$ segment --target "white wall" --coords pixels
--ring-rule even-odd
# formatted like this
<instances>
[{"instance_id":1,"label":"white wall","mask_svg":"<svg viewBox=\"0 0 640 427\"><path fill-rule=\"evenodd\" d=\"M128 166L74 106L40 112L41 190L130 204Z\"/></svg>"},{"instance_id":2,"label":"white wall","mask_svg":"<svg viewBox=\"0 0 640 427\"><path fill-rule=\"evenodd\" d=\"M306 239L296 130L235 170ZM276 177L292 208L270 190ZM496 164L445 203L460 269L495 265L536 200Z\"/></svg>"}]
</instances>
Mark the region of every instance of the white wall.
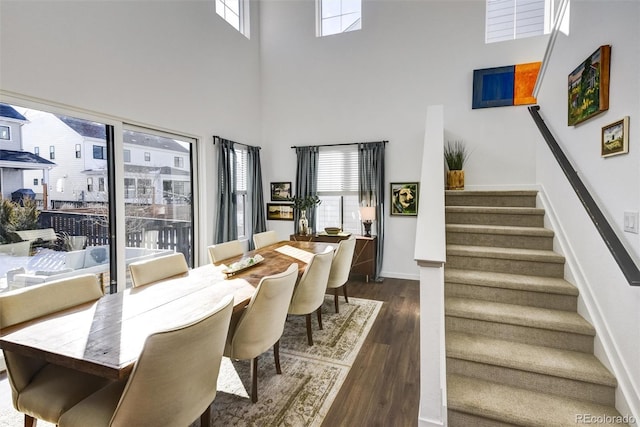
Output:
<instances>
[{"instance_id":1,"label":"white wall","mask_svg":"<svg viewBox=\"0 0 640 427\"><path fill-rule=\"evenodd\" d=\"M571 31L569 36L559 36L538 98L542 116L584 182L639 266L640 264L640 241L638 235L623 232L623 212L640 210L640 154L638 137L640 112L640 53L638 49L640 38L640 1L618 1L614 4L606 1L575 2L571 3ZM558 220L556 231L565 240L557 242L571 258L575 273L574 280L581 291L580 312L592 321L598 332L596 354L615 372L620 384L617 397L621 412L628 413L620 393L625 392L628 404L637 418L640 413L640 288L630 286L620 272L584 210L544 143L540 141L537 147L537 180L541 184ZM567 75L601 45L612 45L611 60L610 109L572 128L567 125ZM601 127L619 120L624 116L630 116L630 153L605 159L600 157Z\"/></svg>"},{"instance_id":2,"label":"white wall","mask_svg":"<svg viewBox=\"0 0 640 427\"><path fill-rule=\"evenodd\" d=\"M471 110L473 69L510 65L541 60L546 42L545 37L488 45L484 44L484 1L472 1L363 1L362 30L328 37L315 38L315 1L268 0L261 4L262 36L263 139L270 149L262 152L265 189L270 181L295 181L295 153L289 146L387 140L386 193L390 182L419 181L426 108L430 104L444 105L446 140L463 139L473 152L466 169L467 188L522 186L532 185L535 181L533 123L525 107L507 107L477 110ZM390 217L387 210L383 275L418 279L418 269L413 259L417 219L406 217ZM293 231L293 223L272 222L268 225L286 235Z\"/></svg>"},{"instance_id":3,"label":"white wall","mask_svg":"<svg viewBox=\"0 0 640 427\"><path fill-rule=\"evenodd\" d=\"M0 4L0 81L2 90L107 115L123 118L134 123L201 138L202 158L212 165L214 156L212 136L217 135L248 144L260 144L260 70L258 2L251 2L252 40L240 34L215 13L213 1L39 1L3 0ZM207 166L202 174L202 198L206 213L200 233L207 244L213 242L216 185L214 168Z\"/></svg>"}]
</instances>

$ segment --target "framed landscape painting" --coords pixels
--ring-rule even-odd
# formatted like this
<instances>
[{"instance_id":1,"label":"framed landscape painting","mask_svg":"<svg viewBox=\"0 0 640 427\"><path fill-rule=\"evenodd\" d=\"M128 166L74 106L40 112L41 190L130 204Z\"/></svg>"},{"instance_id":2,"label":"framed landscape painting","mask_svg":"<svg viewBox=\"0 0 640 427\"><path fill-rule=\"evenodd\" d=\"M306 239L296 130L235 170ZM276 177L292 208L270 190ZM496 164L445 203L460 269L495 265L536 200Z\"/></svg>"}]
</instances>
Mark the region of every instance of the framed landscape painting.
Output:
<instances>
[{"instance_id":1,"label":"framed landscape painting","mask_svg":"<svg viewBox=\"0 0 640 427\"><path fill-rule=\"evenodd\" d=\"M609 104L609 78L611 45L604 45L599 48L575 69L568 75L568 125L572 126L584 121L604 111L608 110Z\"/></svg>"},{"instance_id":2,"label":"framed landscape painting","mask_svg":"<svg viewBox=\"0 0 640 427\"><path fill-rule=\"evenodd\" d=\"M621 154L628 153L629 149L628 145L629 143L628 139L629 127L629 117L627 116L621 120L605 126L602 128L601 151L601 157L607 157Z\"/></svg>"},{"instance_id":3,"label":"framed landscape painting","mask_svg":"<svg viewBox=\"0 0 640 427\"><path fill-rule=\"evenodd\" d=\"M294 221L293 209L293 204L273 203L267 203L267 220L273 220Z\"/></svg>"},{"instance_id":4,"label":"framed landscape painting","mask_svg":"<svg viewBox=\"0 0 640 427\"><path fill-rule=\"evenodd\" d=\"M291 182L273 182L270 184L271 188L271 201L287 201L291 196Z\"/></svg>"},{"instance_id":5,"label":"framed landscape painting","mask_svg":"<svg viewBox=\"0 0 640 427\"><path fill-rule=\"evenodd\" d=\"M391 197L391 215L406 216L417 216L418 210L418 197L419 183L415 182L410 183L390 183L391 189L390 193Z\"/></svg>"}]
</instances>

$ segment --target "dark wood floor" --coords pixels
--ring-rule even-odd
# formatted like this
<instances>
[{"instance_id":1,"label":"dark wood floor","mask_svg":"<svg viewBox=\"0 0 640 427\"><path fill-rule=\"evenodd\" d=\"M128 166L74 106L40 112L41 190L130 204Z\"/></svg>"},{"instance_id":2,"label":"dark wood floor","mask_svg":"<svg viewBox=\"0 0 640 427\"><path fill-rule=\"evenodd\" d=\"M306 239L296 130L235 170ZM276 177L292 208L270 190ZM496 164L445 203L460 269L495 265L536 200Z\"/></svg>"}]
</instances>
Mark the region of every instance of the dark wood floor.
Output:
<instances>
[{"instance_id":1,"label":"dark wood floor","mask_svg":"<svg viewBox=\"0 0 640 427\"><path fill-rule=\"evenodd\" d=\"M418 425L419 391L419 371L420 367L419 350L419 281L384 278L384 282L349 281L348 286L349 296L378 300L385 302L348 375L322 425L323 427L346 426L386 426L401 427Z\"/></svg>"}]
</instances>

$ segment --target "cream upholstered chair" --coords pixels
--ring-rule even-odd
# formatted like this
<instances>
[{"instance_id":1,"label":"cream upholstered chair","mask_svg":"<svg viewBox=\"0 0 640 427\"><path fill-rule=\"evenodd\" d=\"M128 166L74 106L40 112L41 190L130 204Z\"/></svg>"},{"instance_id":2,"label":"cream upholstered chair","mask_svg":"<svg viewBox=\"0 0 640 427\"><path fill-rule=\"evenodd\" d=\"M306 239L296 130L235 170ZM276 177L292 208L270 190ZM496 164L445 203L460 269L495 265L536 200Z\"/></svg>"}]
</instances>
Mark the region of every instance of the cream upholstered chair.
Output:
<instances>
[{"instance_id":1,"label":"cream upholstered chair","mask_svg":"<svg viewBox=\"0 0 640 427\"><path fill-rule=\"evenodd\" d=\"M232 319L225 349L224 355L233 359L252 360L251 377L252 384L251 399L253 403L257 402L257 382L258 356L273 346L276 370L279 375L281 371L279 357L279 340L283 332L287 313L298 274L298 264L292 263L287 270L279 274L263 277L258 285L254 294L246 308L239 316Z\"/></svg>"},{"instance_id":2,"label":"cream upholstered chair","mask_svg":"<svg viewBox=\"0 0 640 427\"><path fill-rule=\"evenodd\" d=\"M253 239L255 250L278 242L278 239L276 231L271 230L269 231L262 232L253 235Z\"/></svg>"},{"instance_id":3,"label":"cream upholstered chair","mask_svg":"<svg viewBox=\"0 0 640 427\"><path fill-rule=\"evenodd\" d=\"M348 303L347 288L347 283L351 267L356 244L356 240L354 236L350 236L348 239L340 241L339 245L335 252L328 281L328 289L334 289L334 302L336 314L339 312L339 302L338 300L339 288L342 287L346 302Z\"/></svg>"},{"instance_id":4,"label":"cream upholstered chair","mask_svg":"<svg viewBox=\"0 0 640 427\"><path fill-rule=\"evenodd\" d=\"M216 263L229 258L240 255L244 254L244 248L243 244L238 240L233 240L226 242L222 243L213 245L208 247L209 256L212 263Z\"/></svg>"},{"instance_id":5,"label":"cream upholstered chair","mask_svg":"<svg viewBox=\"0 0 640 427\"><path fill-rule=\"evenodd\" d=\"M186 273L188 272L189 268L184 255L180 251L172 254L147 260L131 263L129 267L132 279L133 287L141 286Z\"/></svg>"},{"instance_id":6,"label":"cream upholstered chair","mask_svg":"<svg viewBox=\"0 0 640 427\"><path fill-rule=\"evenodd\" d=\"M309 346L313 345L312 331L311 326L311 313L316 312L320 329L322 329L322 323L321 308L327 288L327 283L333 257L333 248L328 246L324 253L315 254L307 266L303 275L295 288L290 305L288 310L288 314L299 315L305 315L308 342Z\"/></svg>"},{"instance_id":7,"label":"cream upholstered chair","mask_svg":"<svg viewBox=\"0 0 640 427\"><path fill-rule=\"evenodd\" d=\"M87 397L61 416L58 423L59 427L98 427L117 426L122 427L167 426L184 427L190 425L200 416L202 426L210 426L210 406L216 396L216 385L233 306L233 296L228 296L204 315L186 324L152 334L146 340L141 353L128 379L112 383Z\"/></svg>"},{"instance_id":8,"label":"cream upholstered chair","mask_svg":"<svg viewBox=\"0 0 640 427\"><path fill-rule=\"evenodd\" d=\"M4 350L5 359L13 403L16 410L25 414L24 426L34 426L37 419L57 424L61 414L69 409L89 394L109 384L109 380ZM87 274L36 285L0 294L0 330L24 322L82 304L98 300L104 293L95 275Z\"/></svg>"}]
</instances>

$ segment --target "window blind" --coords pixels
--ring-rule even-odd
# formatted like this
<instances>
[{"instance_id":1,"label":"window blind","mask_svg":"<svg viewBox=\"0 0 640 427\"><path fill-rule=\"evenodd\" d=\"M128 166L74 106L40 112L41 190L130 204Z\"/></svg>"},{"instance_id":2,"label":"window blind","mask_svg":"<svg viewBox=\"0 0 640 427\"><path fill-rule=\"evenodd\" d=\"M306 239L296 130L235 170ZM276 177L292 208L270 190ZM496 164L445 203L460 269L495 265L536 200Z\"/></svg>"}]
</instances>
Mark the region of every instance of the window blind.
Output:
<instances>
[{"instance_id":1,"label":"window blind","mask_svg":"<svg viewBox=\"0 0 640 427\"><path fill-rule=\"evenodd\" d=\"M551 0L487 0L486 19L486 43L511 40L544 34L548 32L545 22L545 11L551 7Z\"/></svg>"},{"instance_id":2,"label":"window blind","mask_svg":"<svg viewBox=\"0 0 640 427\"><path fill-rule=\"evenodd\" d=\"M318 175L317 188L319 193L328 195L332 194L336 195L353 192L357 193L359 184L358 177L358 150L357 145L350 145L347 146L320 147L318 159Z\"/></svg>"}]
</instances>

